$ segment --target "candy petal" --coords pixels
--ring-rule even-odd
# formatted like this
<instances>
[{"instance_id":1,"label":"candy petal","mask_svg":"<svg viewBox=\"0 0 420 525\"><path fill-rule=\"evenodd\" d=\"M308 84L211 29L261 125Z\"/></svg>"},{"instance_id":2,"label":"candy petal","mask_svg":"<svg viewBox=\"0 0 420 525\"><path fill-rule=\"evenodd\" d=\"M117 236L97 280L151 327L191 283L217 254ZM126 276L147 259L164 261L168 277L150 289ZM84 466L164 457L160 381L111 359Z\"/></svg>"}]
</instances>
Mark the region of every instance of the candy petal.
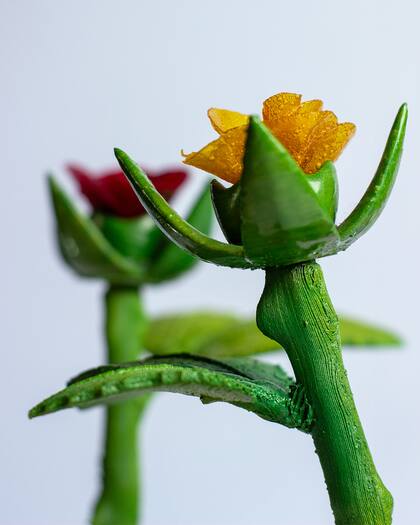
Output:
<instances>
[{"instance_id":1,"label":"candy petal","mask_svg":"<svg viewBox=\"0 0 420 525\"><path fill-rule=\"evenodd\" d=\"M290 115L299 107L301 100L301 95L290 93L279 93L269 98L264 101L262 114L263 116L263 120L269 127L278 120Z\"/></svg>"},{"instance_id":2,"label":"candy petal","mask_svg":"<svg viewBox=\"0 0 420 525\"><path fill-rule=\"evenodd\" d=\"M317 141L312 142L310 148L307 152L307 160L302 163L302 169L307 173L313 173L319 170L326 160L334 161L339 157L344 148L355 133L356 128L354 124L350 123L343 123L337 125L335 128L326 133Z\"/></svg>"},{"instance_id":3,"label":"candy petal","mask_svg":"<svg viewBox=\"0 0 420 525\"><path fill-rule=\"evenodd\" d=\"M146 171L151 181L157 190L166 200L170 200L181 186L185 183L188 177L188 172L184 169L169 169L161 172L153 173ZM132 191L133 195L135 193ZM138 201L137 196L136 199Z\"/></svg>"},{"instance_id":4,"label":"candy petal","mask_svg":"<svg viewBox=\"0 0 420 525\"><path fill-rule=\"evenodd\" d=\"M125 218L131 218L138 217L145 214L145 210L137 198L130 184L121 170L109 170L97 176L78 166L70 163L66 168L69 172L78 183L81 192L90 203L94 211L101 212ZM182 169L171 169L151 174L149 171L150 178L158 191L168 200L174 195L177 190L185 181L187 177L187 172Z\"/></svg>"},{"instance_id":5,"label":"candy petal","mask_svg":"<svg viewBox=\"0 0 420 525\"><path fill-rule=\"evenodd\" d=\"M184 162L186 164L194 166L214 175L228 182L235 183L240 179L242 172L242 163L245 145L246 135L246 126L241 126L230 130L225 133L216 140L207 145L199 151L191 153L185 157Z\"/></svg>"},{"instance_id":6,"label":"candy petal","mask_svg":"<svg viewBox=\"0 0 420 525\"><path fill-rule=\"evenodd\" d=\"M248 116L238 112L223 109L213 108L208 109L208 116L212 125L216 132L222 134L234 128L241 126L247 126L249 118Z\"/></svg>"},{"instance_id":7,"label":"candy petal","mask_svg":"<svg viewBox=\"0 0 420 525\"><path fill-rule=\"evenodd\" d=\"M336 160L355 131L355 126L350 123L338 124L336 116L331 111L322 111L322 100L313 100L301 103L301 95L286 93L282 93L272 96L264 102L263 113L263 121L276 137L288 150L301 167L305 173L316 173L326 161L332 161Z\"/></svg>"},{"instance_id":8,"label":"candy petal","mask_svg":"<svg viewBox=\"0 0 420 525\"><path fill-rule=\"evenodd\" d=\"M96 181L96 179L93 175L83 168L77 165L72 164L68 164L66 167L67 170L79 185L79 189L82 194L89 202L93 209L98 210L102 209L103 205L102 199L98 192Z\"/></svg>"}]
</instances>

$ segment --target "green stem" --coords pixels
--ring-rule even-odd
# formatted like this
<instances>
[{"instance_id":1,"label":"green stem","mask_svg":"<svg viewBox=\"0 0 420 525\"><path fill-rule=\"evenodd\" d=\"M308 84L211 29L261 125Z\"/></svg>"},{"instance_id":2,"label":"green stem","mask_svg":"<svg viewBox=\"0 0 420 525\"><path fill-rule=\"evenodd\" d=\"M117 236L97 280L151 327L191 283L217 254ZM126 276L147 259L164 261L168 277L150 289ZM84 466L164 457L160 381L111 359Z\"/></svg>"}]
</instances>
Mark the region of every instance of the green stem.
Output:
<instances>
[{"instance_id":1,"label":"green stem","mask_svg":"<svg viewBox=\"0 0 420 525\"><path fill-rule=\"evenodd\" d=\"M149 396L143 397L108 407L106 413L102 485L101 493L96 505L92 519L92 525L136 525L139 515L139 499L140 491L138 467L138 445L137 440L139 423ZM111 286L105 295L105 329L109 363L117 363L138 360L146 325L146 319L141 306L138 288Z\"/></svg>"},{"instance_id":2,"label":"green stem","mask_svg":"<svg viewBox=\"0 0 420 525\"><path fill-rule=\"evenodd\" d=\"M303 386L314 411L315 422L311 432L324 474L335 519L337 525L389 525L392 520L392 497L380 479L373 462L355 405L342 358L338 320L326 289L321 268L313 262L275 269L267 269L265 287L257 311L257 323L263 333L283 345L287 352L298 382Z\"/></svg>"}]
</instances>

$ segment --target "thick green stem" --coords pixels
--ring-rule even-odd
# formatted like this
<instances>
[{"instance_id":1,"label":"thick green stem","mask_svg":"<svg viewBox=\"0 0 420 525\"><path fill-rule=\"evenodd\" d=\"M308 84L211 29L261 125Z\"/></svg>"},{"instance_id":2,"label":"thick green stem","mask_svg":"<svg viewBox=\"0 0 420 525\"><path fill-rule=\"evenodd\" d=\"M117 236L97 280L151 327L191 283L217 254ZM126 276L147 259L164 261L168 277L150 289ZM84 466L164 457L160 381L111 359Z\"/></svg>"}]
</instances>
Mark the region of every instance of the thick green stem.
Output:
<instances>
[{"instance_id":1,"label":"thick green stem","mask_svg":"<svg viewBox=\"0 0 420 525\"><path fill-rule=\"evenodd\" d=\"M139 515L139 498L140 492L138 446L137 442L139 422L148 400L148 395L140 398L108 407L106 413L102 484L101 494L96 505L92 519L92 525L136 525ZM136 288L111 286L105 295L105 329L109 363L117 363L135 360L139 358L146 326L146 321L139 298L139 293Z\"/></svg>"},{"instance_id":2,"label":"thick green stem","mask_svg":"<svg viewBox=\"0 0 420 525\"><path fill-rule=\"evenodd\" d=\"M257 310L257 322L262 332L284 346L293 367L298 383L302 384L314 412L315 422L311 432L323 470L336 525L389 525L392 520L392 497L380 479L373 462L355 405L342 358L338 320L326 289L321 268L314 262L267 270L265 288Z\"/></svg>"}]
</instances>

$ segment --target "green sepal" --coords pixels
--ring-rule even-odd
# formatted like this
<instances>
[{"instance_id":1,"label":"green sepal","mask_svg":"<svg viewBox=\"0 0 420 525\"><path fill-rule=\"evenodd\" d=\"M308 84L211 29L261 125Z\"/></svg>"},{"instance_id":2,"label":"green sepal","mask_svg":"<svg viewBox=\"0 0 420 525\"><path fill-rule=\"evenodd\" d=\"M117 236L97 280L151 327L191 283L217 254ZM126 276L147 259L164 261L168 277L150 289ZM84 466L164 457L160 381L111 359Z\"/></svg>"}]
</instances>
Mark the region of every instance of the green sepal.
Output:
<instances>
[{"instance_id":1,"label":"green sepal","mask_svg":"<svg viewBox=\"0 0 420 525\"><path fill-rule=\"evenodd\" d=\"M240 211L240 182L230 187L226 187L216 180L213 180L211 184L211 192L213 205L218 222L225 236L229 243L240 245L242 243L241 236Z\"/></svg>"},{"instance_id":2,"label":"green sepal","mask_svg":"<svg viewBox=\"0 0 420 525\"><path fill-rule=\"evenodd\" d=\"M322 166L318 172L309 175L305 175L307 181L316 195L318 200L333 222L335 221L338 204L338 183L336 171L334 164L330 161L326 161Z\"/></svg>"},{"instance_id":3,"label":"green sepal","mask_svg":"<svg viewBox=\"0 0 420 525\"><path fill-rule=\"evenodd\" d=\"M199 260L189 253L181 249L158 230L160 235L161 241L156 252L156 256L152 258L147 273L147 282L160 282L178 277L192 268ZM213 212L209 190L207 186L199 195L191 210L187 216L186 221L193 227L206 235L210 232L213 220Z\"/></svg>"},{"instance_id":4,"label":"green sepal","mask_svg":"<svg viewBox=\"0 0 420 525\"><path fill-rule=\"evenodd\" d=\"M265 419L293 428L309 431L313 418L312 410L293 382L279 366L250 360L238 359L215 360L184 355L162 358L152 358L139 362L104 366L85 372L70 382L67 388L48 398L30 410L28 417L32 418L67 408L78 407L83 408L99 404L123 401L149 392L158 391L180 393L199 397L205 403L221 401L246 409Z\"/></svg>"},{"instance_id":5,"label":"green sepal","mask_svg":"<svg viewBox=\"0 0 420 525\"><path fill-rule=\"evenodd\" d=\"M304 174L288 151L271 133L258 117L252 116L249 124L244 159L244 169L240 183L241 187L240 205L241 211L241 235L246 257L252 264L262 267L287 265L317 258L332 250L339 240L339 236L332 219L321 204L308 181L308 175Z\"/></svg>"},{"instance_id":6,"label":"green sepal","mask_svg":"<svg viewBox=\"0 0 420 525\"><path fill-rule=\"evenodd\" d=\"M144 339L144 348L154 355L169 355L181 351L185 353L213 358L230 357L242 357L283 350L277 342L267 337L258 329L255 319L242 319L229 314L208 311L188 312L166 315L150 320ZM354 320L341 316L339 320L342 345L356 347L395 347L401 345L401 339L392 332L368 323Z\"/></svg>"},{"instance_id":7,"label":"green sepal","mask_svg":"<svg viewBox=\"0 0 420 525\"><path fill-rule=\"evenodd\" d=\"M400 108L392 126L381 160L374 177L368 188L357 206L343 223L337 228L341 239L339 249L344 250L370 229L371 226L376 222L384 207L392 190L397 175L402 153L408 115L407 105L403 104Z\"/></svg>"},{"instance_id":8,"label":"green sepal","mask_svg":"<svg viewBox=\"0 0 420 525\"><path fill-rule=\"evenodd\" d=\"M79 212L71 200L53 177L48 177L48 183L55 214L57 239L60 251L67 264L79 275L86 277L102 278L113 284L130 285L137 285L143 282L144 274L144 268L119 253L110 243L92 220Z\"/></svg>"},{"instance_id":9,"label":"green sepal","mask_svg":"<svg viewBox=\"0 0 420 525\"><path fill-rule=\"evenodd\" d=\"M177 214L157 191L146 175L128 155L119 149L115 148L115 155L122 169L132 185L137 195L145 208L166 235L181 248L205 261L224 266L243 268L248 268L252 266L244 257L243 247L224 243L211 238L197 230Z\"/></svg>"},{"instance_id":10,"label":"green sepal","mask_svg":"<svg viewBox=\"0 0 420 525\"><path fill-rule=\"evenodd\" d=\"M155 225L152 219L147 214L137 218L126 218L98 213L94 213L93 220L106 238L119 253L140 263L146 264L156 251L158 246L162 240L162 235L159 229Z\"/></svg>"}]
</instances>

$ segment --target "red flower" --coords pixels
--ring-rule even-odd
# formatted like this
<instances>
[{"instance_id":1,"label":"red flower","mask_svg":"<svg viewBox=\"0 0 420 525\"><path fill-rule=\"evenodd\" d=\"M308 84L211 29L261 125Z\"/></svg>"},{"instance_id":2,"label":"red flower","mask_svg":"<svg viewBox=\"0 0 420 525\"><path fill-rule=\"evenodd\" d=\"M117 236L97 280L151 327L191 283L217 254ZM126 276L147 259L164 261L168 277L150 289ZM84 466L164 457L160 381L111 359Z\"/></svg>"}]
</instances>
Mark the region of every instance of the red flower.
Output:
<instances>
[{"instance_id":1,"label":"red flower","mask_svg":"<svg viewBox=\"0 0 420 525\"><path fill-rule=\"evenodd\" d=\"M69 164L67 169L74 179L78 182L80 190L92 206L92 210L112 214L121 217L130 218L137 217L145 214L145 210L135 194L130 184L121 170L109 170L96 175L77 165ZM158 172L147 172L150 179L159 193L168 201L185 181L187 177L187 172L183 169L171 169Z\"/></svg>"}]
</instances>

